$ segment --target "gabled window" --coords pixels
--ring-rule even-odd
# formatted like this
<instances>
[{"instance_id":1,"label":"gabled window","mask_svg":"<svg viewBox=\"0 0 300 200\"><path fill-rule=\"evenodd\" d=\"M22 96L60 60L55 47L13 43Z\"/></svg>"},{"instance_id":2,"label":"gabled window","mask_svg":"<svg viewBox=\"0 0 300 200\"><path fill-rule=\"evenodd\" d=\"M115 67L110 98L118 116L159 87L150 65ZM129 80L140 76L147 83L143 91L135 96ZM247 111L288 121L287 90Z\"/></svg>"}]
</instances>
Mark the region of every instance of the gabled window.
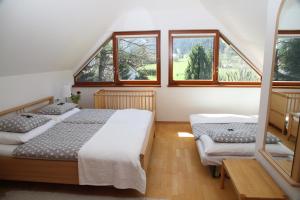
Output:
<instances>
[{"instance_id":1,"label":"gabled window","mask_svg":"<svg viewBox=\"0 0 300 200\"><path fill-rule=\"evenodd\" d=\"M261 81L261 77L260 73L249 60L244 57L224 36L222 36L218 30L177 30L173 31L169 31L169 86L182 86L186 85L195 86L202 86L213 85L217 86L224 85L259 85Z\"/></svg>"},{"instance_id":2,"label":"gabled window","mask_svg":"<svg viewBox=\"0 0 300 200\"><path fill-rule=\"evenodd\" d=\"M127 86L146 85L155 86L160 85L160 31L141 31L139 32L115 32L111 38L101 46L97 52L92 56L84 66L75 76L75 86Z\"/></svg>"},{"instance_id":3,"label":"gabled window","mask_svg":"<svg viewBox=\"0 0 300 200\"><path fill-rule=\"evenodd\" d=\"M276 45L275 63L274 67L273 86L300 86L300 30L281 30L278 34Z\"/></svg>"},{"instance_id":4,"label":"gabled window","mask_svg":"<svg viewBox=\"0 0 300 200\"><path fill-rule=\"evenodd\" d=\"M93 56L89 60L85 66L75 77L75 83L79 83L86 86L90 85L94 85L96 83L102 83L103 85L112 84L114 83L114 76L113 57L112 38L111 38L103 44Z\"/></svg>"}]
</instances>

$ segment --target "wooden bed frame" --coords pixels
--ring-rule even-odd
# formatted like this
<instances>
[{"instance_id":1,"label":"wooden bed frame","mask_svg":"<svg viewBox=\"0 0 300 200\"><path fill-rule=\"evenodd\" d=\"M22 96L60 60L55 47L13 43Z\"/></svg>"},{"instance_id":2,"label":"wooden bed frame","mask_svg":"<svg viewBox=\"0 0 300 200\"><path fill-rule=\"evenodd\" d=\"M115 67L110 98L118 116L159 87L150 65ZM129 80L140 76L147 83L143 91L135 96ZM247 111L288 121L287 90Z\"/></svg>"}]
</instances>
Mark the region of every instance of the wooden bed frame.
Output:
<instances>
[{"instance_id":1,"label":"wooden bed frame","mask_svg":"<svg viewBox=\"0 0 300 200\"><path fill-rule=\"evenodd\" d=\"M13 180L20 181L43 182L50 183L73 184L79 184L78 167L78 161L58 161L46 160L26 159L22 159L4 156L0 156L0 180ZM151 126L150 126L145 139L143 145L140 155L140 159L141 165L146 172L149 164L151 153L152 145L154 137L155 131L155 106L150 110L154 112L153 116L153 120ZM53 97L47 97L42 99L16 107L0 112L0 116L16 113L28 112L46 105L53 103ZM126 95L127 100L132 99L144 98L145 91L139 90L141 91L131 91L129 92L123 91L119 92L123 95ZM152 95L147 97L155 104L155 98L156 96L154 91L152 91ZM128 108L130 107L122 107L123 103L122 101L118 101L119 106L118 109ZM140 94L141 97L133 96L132 92L136 92L133 94ZM113 108L106 104L103 108ZM143 106L139 109L145 109ZM150 90L146 92L149 94ZM96 92L95 97L96 99L97 97ZM104 91L107 92L109 95L109 91ZM118 93L116 90L114 93ZM135 106L134 108L140 108Z\"/></svg>"}]
</instances>

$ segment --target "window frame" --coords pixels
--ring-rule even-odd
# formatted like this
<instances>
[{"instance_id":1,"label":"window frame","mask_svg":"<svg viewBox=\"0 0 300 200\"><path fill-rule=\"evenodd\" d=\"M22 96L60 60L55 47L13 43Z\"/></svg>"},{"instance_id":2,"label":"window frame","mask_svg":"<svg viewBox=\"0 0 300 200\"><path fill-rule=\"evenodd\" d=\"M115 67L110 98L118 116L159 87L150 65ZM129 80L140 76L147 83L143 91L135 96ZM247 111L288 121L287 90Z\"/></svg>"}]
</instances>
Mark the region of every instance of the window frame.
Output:
<instances>
[{"instance_id":1,"label":"window frame","mask_svg":"<svg viewBox=\"0 0 300 200\"><path fill-rule=\"evenodd\" d=\"M97 49L74 75L74 87L160 87L161 85L161 53L160 55L161 49L161 30L153 30L151 31L133 31L115 32ZM147 35L156 35L156 72L157 80L119 80L118 55L118 45L117 36L145 36ZM112 40L113 68L114 78L114 82L80 82L76 81L76 78L80 73L89 63L101 50L110 40Z\"/></svg>"},{"instance_id":2,"label":"window frame","mask_svg":"<svg viewBox=\"0 0 300 200\"><path fill-rule=\"evenodd\" d=\"M169 83L168 87L219 87L223 86L232 87L257 87L261 85L261 81L259 82L224 82L218 80L219 53L220 37L227 44L231 46L234 51L258 74L262 81L262 72L243 54L217 29L206 29L204 30L169 30ZM214 79L208 81L198 80L173 80L173 44L174 38L179 38L182 36L173 36L178 34L178 35L182 34L184 38L189 38L183 35L193 34L197 34L201 35L202 33L205 37L205 34L214 34L213 57L213 62L212 67L213 73L212 78Z\"/></svg>"},{"instance_id":3,"label":"window frame","mask_svg":"<svg viewBox=\"0 0 300 200\"><path fill-rule=\"evenodd\" d=\"M274 81L273 79L272 84L272 86L278 88L299 88L300 86L300 81ZM278 31L275 43L276 42L277 44L277 41L281 34L282 35L300 35L300 30L278 30ZM275 56L274 54L274 66L273 70L274 72L275 64L276 54ZM276 48L275 51L273 52L276 52Z\"/></svg>"}]
</instances>

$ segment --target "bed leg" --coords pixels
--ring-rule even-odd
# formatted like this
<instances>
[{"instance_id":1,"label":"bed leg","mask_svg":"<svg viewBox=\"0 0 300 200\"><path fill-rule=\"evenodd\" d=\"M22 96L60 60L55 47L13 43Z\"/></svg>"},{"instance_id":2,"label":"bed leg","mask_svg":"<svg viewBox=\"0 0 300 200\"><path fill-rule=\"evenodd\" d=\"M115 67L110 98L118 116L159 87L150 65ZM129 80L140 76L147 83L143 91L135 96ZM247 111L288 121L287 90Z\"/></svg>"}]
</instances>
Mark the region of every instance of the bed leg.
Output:
<instances>
[{"instance_id":1,"label":"bed leg","mask_svg":"<svg viewBox=\"0 0 300 200\"><path fill-rule=\"evenodd\" d=\"M209 166L209 168L211 172L211 174L213 178L217 178L220 177L220 168L221 167L217 166L212 165L214 166Z\"/></svg>"}]
</instances>

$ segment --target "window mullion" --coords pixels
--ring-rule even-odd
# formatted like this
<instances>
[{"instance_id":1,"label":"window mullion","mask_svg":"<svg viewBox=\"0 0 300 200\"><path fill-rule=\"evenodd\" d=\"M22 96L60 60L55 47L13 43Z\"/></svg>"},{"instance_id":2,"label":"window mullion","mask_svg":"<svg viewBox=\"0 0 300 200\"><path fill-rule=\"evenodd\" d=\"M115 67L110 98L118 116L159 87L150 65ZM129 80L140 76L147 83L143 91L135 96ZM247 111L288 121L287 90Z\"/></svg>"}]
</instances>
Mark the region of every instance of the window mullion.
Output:
<instances>
[{"instance_id":1,"label":"window mullion","mask_svg":"<svg viewBox=\"0 0 300 200\"><path fill-rule=\"evenodd\" d=\"M214 48L213 53L214 51L213 60L213 81L214 83L219 84L218 77L218 73L219 57L219 39L220 35L219 32L216 32L216 34L214 38Z\"/></svg>"}]
</instances>

